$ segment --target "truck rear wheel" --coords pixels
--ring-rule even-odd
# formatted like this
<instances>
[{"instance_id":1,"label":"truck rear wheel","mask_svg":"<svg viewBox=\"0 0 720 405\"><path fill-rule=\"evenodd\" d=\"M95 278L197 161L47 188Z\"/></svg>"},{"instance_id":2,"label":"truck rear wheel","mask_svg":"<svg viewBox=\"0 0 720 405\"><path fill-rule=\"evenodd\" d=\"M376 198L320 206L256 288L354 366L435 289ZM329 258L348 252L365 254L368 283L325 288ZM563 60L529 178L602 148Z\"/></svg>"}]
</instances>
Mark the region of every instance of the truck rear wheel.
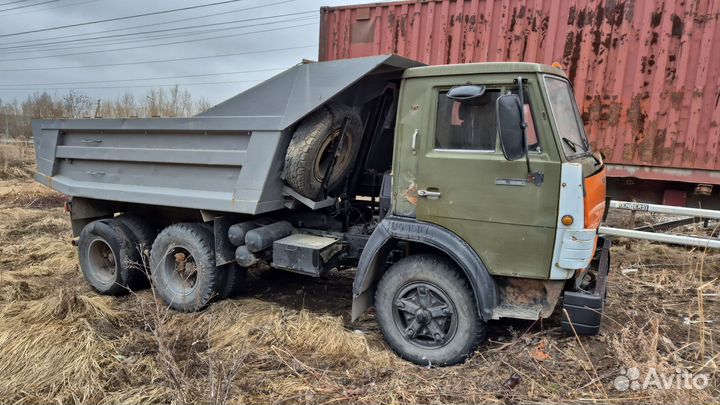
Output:
<instances>
[{"instance_id":1,"label":"truck rear wheel","mask_svg":"<svg viewBox=\"0 0 720 405\"><path fill-rule=\"evenodd\" d=\"M218 287L218 296L223 299L228 298L235 298L239 296L246 284L247 278L247 268L241 266L236 263L232 262L218 267L222 274L222 281Z\"/></svg>"},{"instance_id":2,"label":"truck rear wheel","mask_svg":"<svg viewBox=\"0 0 720 405\"><path fill-rule=\"evenodd\" d=\"M184 312L192 312L204 308L212 299L221 280L221 270L215 266L214 240L211 232L201 224L180 223L165 228L157 237L152 247L150 261L153 284L159 296L173 309Z\"/></svg>"},{"instance_id":3,"label":"truck rear wheel","mask_svg":"<svg viewBox=\"0 0 720 405\"><path fill-rule=\"evenodd\" d=\"M387 342L402 357L419 365L451 365L463 361L485 337L485 324L479 317L472 289L455 264L443 257L429 254L421 254L407 257L393 264L382 277L377 287L375 298L377 318L381 330Z\"/></svg>"},{"instance_id":4,"label":"truck rear wheel","mask_svg":"<svg viewBox=\"0 0 720 405\"><path fill-rule=\"evenodd\" d=\"M353 109L340 104L332 103L322 107L304 119L296 130L288 147L285 159L284 176L287 183L297 192L308 198L319 198L326 171L332 159L334 148L340 134L344 119L348 118L345 134L339 154L327 184L329 190L337 188L352 168L359 148L362 135L362 123L358 114Z\"/></svg>"},{"instance_id":5,"label":"truck rear wheel","mask_svg":"<svg viewBox=\"0 0 720 405\"><path fill-rule=\"evenodd\" d=\"M133 237L133 248L139 252L141 260L139 266L143 273L143 277L139 278L137 288L145 288L149 287L149 253L153 243L157 235L156 229L150 223L135 215L129 214L124 214L114 218L119 221L129 230Z\"/></svg>"},{"instance_id":6,"label":"truck rear wheel","mask_svg":"<svg viewBox=\"0 0 720 405\"><path fill-rule=\"evenodd\" d=\"M156 229L146 221L136 215L130 214L124 214L115 218L125 225L134 237L135 247L145 255L149 252L158 233Z\"/></svg>"},{"instance_id":7,"label":"truck rear wheel","mask_svg":"<svg viewBox=\"0 0 720 405\"><path fill-rule=\"evenodd\" d=\"M142 263L139 251L135 249L131 232L119 221L113 218L94 221L85 226L80 235L78 243L80 266L85 278L94 290L101 294L108 295L121 295L126 294L132 289L136 289L142 283L143 277L141 270Z\"/></svg>"}]
</instances>

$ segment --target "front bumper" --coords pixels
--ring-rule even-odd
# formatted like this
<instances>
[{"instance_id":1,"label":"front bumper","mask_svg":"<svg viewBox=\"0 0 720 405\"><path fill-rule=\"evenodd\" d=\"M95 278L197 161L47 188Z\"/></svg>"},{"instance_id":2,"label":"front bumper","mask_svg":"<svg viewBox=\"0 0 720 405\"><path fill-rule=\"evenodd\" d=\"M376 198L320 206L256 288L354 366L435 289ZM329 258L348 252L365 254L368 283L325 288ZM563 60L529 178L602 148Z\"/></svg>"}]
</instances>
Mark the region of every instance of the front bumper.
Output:
<instances>
[{"instance_id":1,"label":"front bumper","mask_svg":"<svg viewBox=\"0 0 720 405\"><path fill-rule=\"evenodd\" d=\"M596 252L596 258L591 261L589 270L596 273L594 285L590 291L565 291L563 302L562 329L571 334L576 333L580 335L596 335L600 330L606 294L608 273L610 264L610 252L611 240L599 236L598 241L599 248Z\"/></svg>"}]
</instances>

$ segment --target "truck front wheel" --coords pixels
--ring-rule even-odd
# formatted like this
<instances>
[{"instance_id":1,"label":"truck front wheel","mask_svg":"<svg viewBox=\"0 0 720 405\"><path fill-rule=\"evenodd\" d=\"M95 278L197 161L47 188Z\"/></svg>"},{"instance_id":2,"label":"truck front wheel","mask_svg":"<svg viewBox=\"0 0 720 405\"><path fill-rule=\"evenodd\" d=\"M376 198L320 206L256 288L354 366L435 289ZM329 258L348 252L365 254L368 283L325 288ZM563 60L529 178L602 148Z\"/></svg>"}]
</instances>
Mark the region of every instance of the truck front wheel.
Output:
<instances>
[{"instance_id":1,"label":"truck front wheel","mask_svg":"<svg viewBox=\"0 0 720 405\"><path fill-rule=\"evenodd\" d=\"M382 277L376 289L375 302L378 323L387 342L401 357L421 365L452 365L465 360L470 353L485 337L485 323L480 319L476 306L472 289L455 264L445 258L430 254L420 254L404 258L392 265Z\"/></svg>"},{"instance_id":2,"label":"truck front wheel","mask_svg":"<svg viewBox=\"0 0 720 405\"><path fill-rule=\"evenodd\" d=\"M153 284L159 296L172 308L179 311L188 312L196 311L205 307L215 295L221 278L221 272L215 265L214 241L212 233L201 224L180 223L165 228L157 237L152 247L150 261Z\"/></svg>"}]
</instances>

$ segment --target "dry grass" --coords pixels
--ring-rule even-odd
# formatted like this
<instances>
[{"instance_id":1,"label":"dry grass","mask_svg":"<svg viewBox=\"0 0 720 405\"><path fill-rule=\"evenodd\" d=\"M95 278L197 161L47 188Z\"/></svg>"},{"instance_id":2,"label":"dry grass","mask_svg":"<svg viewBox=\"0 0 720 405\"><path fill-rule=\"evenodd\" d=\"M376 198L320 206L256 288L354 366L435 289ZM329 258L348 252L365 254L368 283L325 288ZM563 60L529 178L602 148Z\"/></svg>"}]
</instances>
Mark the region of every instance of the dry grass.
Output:
<instances>
[{"instance_id":1,"label":"dry grass","mask_svg":"<svg viewBox=\"0 0 720 405\"><path fill-rule=\"evenodd\" d=\"M601 336L577 338L561 334L558 313L543 323L491 322L489 339L466 364L442 369L417 367L399 359L384 345L371 313L355 325L347 322L347 295L351 278L341 271L325 281L287 275L271 278L261 271L253 272L246 298L216 303L200 314L181 314L166 310L148 290L120 298L98 297L83 282L70 241L69 222L54 194L19 181L0 182L0 403L8 403L349 403L457 403L572 402L717 403L720 395L717 364L720 353L716 340L720 336L718 296L720 272L720 254L638 242L616 245L605 325ZM702 391L658 390L619 392L612 385L620 367L656 368L672 372L679 368L710 374L711 385ZM30 191L45 205L29 205L18 196ZM519 383L512 389L508 381L513 375Z\"/></svg>"},{"instance_id":2,"label":"dry grass","mask_svg":"<svg viewBox=\"0 0 720 405\"><path fill-rule=\"evenodd\" d=\"M0 180L15 179L29 179L32 177L34 162L34 151L32 144L22 142L18 143L4 144L0 143Z\"/></svg>"}]
</instances>

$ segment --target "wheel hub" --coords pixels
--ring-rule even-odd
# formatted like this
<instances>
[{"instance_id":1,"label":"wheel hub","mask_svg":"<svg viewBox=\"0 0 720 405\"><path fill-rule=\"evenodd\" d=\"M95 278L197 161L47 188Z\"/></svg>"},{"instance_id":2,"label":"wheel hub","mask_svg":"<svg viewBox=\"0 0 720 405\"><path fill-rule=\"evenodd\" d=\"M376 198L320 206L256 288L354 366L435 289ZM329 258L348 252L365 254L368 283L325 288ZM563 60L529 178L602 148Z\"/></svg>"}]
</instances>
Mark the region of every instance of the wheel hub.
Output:
<instances>
[{"instance_id":1,"label":"wheel hub","mask_svg":"<svg viewBox=\"0 0 720 405\"><path fill-rule=\"evenodd\" d=\"M396 325L403 333L406 338L414 344L428 348L440 347L447 343L455 334L457 327L454 305L448 295L440 289L429 283L421 282L415 282L404 287L397 293L394 302L395 306L394 317Z\"/></svg>"},{"instance_id":2,"label":"wheel hub","mask_svg":"<svg viewBox=\"0 0 720 405\"><path fill-rule=\"evenodd\" d=\"M190 251L183 247L179 246L175 246L167 251L165 255L164 266L158 270L166 272L167 286L174 292L180 295L186 295L190 293L195 286L198 275L198 269L195 260Z\"/></svg>"},{"instance_id":3,"label":"wheel hub","mask_svg":"<svg viewBox=\"0 0 720 405\"><path fill-rule=\"evenodd\" d=\"M425 325L429 324L432 320L432 317L430 313L427 309L421 308L415 314L416 318L421 325Z\"/></svg>"},{"instance_id":4,"label":"wheel hub","mask_svg":"<svg viewBox=\"0 0 720 405\"><path fill-rule=\"evenodd\" d=\"M93 269L94 275L101 283L113 283L115 280L115 276L117 269L117 267L114 254L109 244L103 239L98 237L90 241L88 248L88 261Z\"/></svg>"},{"instance_id":5,"label":"wheel hub","mask_svg":"<svg viewBox=\"0 0 720 405\"><path fill-rule=\"evenodd\" d=\"M340 129L336 129L331 135L327 137L321 146L318 154L315 160L315 168L314 173L315 177L318 182L323 182L325 176L325 172L333 157L333 153L337 142L339 142L340 133ZM342 170L348 157L346 152L352 148L350 144L352 141L348 134L345 134L342 146L338 153L338 157L335 166L336 173Z\"/></svg>"}]
</instances>

